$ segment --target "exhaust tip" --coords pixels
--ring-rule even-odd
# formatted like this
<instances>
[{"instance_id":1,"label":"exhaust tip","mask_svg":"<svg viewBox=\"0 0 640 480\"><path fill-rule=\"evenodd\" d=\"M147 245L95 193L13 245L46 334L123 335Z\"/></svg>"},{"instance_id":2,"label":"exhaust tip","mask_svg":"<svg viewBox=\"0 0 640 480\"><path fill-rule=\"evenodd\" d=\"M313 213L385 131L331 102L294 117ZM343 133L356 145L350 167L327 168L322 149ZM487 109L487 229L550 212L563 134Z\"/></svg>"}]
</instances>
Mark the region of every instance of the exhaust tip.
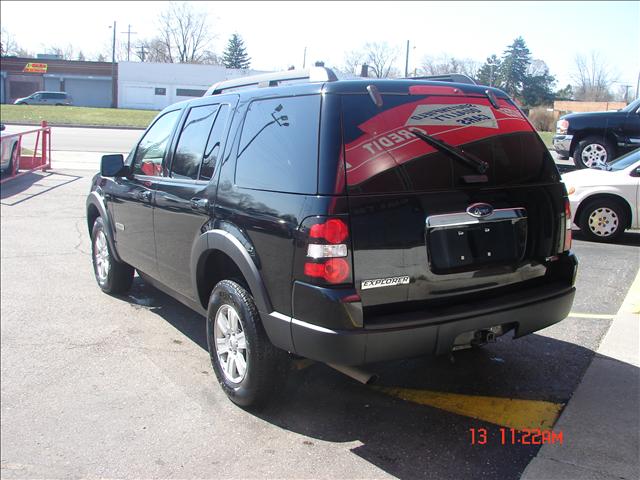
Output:
<instances>
[{"instance_id":1,"label":"exhaust tip","mask_svg":"<svg viewBox=\"0 0 640 480\"><path fill-rule=\"evenodd\" d=\"M374 383L378 380L379 376L378 375L364 370L359 368L350 366L338 365L327 363L327 365L345 375L365 385L370 385Z\"/></svg>"}]
</instances>

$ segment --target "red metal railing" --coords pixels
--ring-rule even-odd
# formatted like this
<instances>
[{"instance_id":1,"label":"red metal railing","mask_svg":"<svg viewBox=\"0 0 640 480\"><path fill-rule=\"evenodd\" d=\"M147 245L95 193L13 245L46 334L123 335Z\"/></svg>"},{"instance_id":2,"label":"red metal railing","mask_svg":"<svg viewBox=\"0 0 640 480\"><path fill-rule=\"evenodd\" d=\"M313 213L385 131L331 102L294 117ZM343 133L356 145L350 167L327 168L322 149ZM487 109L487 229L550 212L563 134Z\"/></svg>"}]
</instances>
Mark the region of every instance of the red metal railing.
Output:
<instances>
[{"instance_id":1,"label":"red metal railing","mask_svg":"<svg viewBox=\"0 0 640 480\"><path fill-rule=\"evenodd\" d=\"M18 137L17 148L17 156L18 162L13 161L13 172L9 172L9 175L0 180L0 184L17 177L34 171L41 170L45 171L51 168L51 128L46 121L42 121L40 128L2 136L2 144L6 142L11 143L12 138ZM36 137L32 154L23 155L23 136L36 134Z\"/></svg>"}]
</instances>

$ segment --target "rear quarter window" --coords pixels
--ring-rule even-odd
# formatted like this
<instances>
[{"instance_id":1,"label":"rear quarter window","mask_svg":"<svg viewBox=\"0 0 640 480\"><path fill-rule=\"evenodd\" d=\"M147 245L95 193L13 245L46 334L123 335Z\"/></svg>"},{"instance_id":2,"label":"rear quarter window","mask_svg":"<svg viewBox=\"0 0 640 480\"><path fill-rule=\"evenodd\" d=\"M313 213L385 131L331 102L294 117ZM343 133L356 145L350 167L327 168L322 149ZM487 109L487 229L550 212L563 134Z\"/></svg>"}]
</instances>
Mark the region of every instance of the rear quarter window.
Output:
<instances>
[{"instance_id":1,"label":"rear quarter window","mask_svg":"<svg viewBox=\"0 0 640 480\"><path fill-rule=\"evenodd\" d=\"M506 100L498 99L500 109L493 108L486 97L431 95L383 95L383 106L378 109L367 95L344 95L343 100L343 120L346 176L349 194L362 194L441 190L467 187L462 177L479 174L473 168L453 159L448 155L422 141L412 134L412 129L416 129L467 152L488 163L487 180L481 186L492 186L557 181L557 172L549 152L520 111Z\"/></svg>"},{"instance_id":2,"label":"rear quarter window","mask_svg":"<svg viewBox=\"0 0 640 480\"><path fill-rule=\"evenodd\" d=\"M245 119L238 148L235 180L238 187L293 193L315 194L317 190L317 172L320 95L298 96L256 100L250 103Z\"/></svg>"}]
</instances>

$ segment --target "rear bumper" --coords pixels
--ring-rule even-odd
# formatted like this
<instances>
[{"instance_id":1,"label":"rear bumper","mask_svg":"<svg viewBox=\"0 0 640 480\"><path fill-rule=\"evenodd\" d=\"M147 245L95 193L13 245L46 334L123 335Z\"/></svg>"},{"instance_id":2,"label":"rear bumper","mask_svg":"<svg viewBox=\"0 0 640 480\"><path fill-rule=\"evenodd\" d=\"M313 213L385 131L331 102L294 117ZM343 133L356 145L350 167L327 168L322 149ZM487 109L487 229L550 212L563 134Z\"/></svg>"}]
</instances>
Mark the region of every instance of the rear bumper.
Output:
<instances>
[{"instance_id":1,"label":"rear bumper","mask_svg":"<svg viewBox=\"0 0 640 480\"><path fill-rule=\"evenodd\" d=\"M559 294L515 307L474 316L471 311L469 317L434 325L432 324L399 329L369 330L334 330L314 325L293 319L291 323L291 334L296 353L304 357L328 363L347 365L356 365L423 355L448 353L453 346L455 338L462 333L484 329L500 325L515 326L515 338L534 332L563 320L570 312L576 289L572 287Z\"/></svg>"},{"instance_id":2,"label":"rear bumper","mask_svg":"<svg viewBox=\"0 0 640 480\"><path fill-rule=\"evenodd\" d=\"M351 291L332 290L296 283L294 290L294 313L305 321L275 312L261 312L264 327L272 343L278 347L314 360L341 365L361 365L380 361L449 353L460 334L502 326L504 331L514 329L516 339L562 321L569 314L575 295L574 286L578 262L572 252L562 255L548 267L547 275L538 278L524 288L466 302L461 301L423 310L385 315L381 321L364 320L361 305L348 303Z\"/></svg>"}]
</instances>

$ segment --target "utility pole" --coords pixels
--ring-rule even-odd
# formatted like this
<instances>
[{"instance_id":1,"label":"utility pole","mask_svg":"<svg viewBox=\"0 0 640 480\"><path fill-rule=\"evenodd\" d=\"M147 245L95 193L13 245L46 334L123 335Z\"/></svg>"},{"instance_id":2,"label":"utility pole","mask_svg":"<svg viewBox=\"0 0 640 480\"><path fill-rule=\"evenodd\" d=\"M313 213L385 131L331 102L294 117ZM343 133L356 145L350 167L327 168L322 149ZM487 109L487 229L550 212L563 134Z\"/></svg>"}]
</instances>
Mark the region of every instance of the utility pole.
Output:
<instances>
[{"instance_id":1,"label":"utility pole","mask_svg":"<svg viewBox=\"0 0 640 480\"><path fill-rule=\"evenodd\" d=\"M306 56L307 48L305 45L304 49L303 60L303 67L302 67L303 69L306 68Z\"/></svg>"},{"instance_id":2,"label":"utility pole","mask_svg":"<svg viewBox=\"0 0 640 480\"><path fill-rule=\"evenodd\" d=\"M408 71L409 53L409 40L407 40L406 49L405 69L405 78L409 77L408 76Z\"/></svg>"},{"instance_id":3,"label":"utility pole","mask_svg":"<svg viewBox=\"0 0 640 480\"><path fill-rule=\"evenodd\" d=\"M131 34L137 34L137 32L132 32L131 29L131 25L128 25L128 30L125 32L121 32L122 34L126 33L127 35L127 62L131 61L130 60L130 54L131 38Z\"/></svg>"},{"instance_id":4,"label":"utility pole","mask_svg":"<svg viewBox=\"0 0 640 480\"><path fill-rule=\"evenodd\" d=\"M141 61L142 62L144 62L146 58L147 51L146 50L146 46L143 44L142 43L139 47L138 54Z\"/></svg>"},{"instance_id":5,"label":"utility pole","mask_svg":"<svg viewBox=\"0 0 640 480\"><path fill-rule=\"evenodd\" d=\"M117 94L116 71L115 51L116 39L116 20L113 23L113 31L112 54L112 96L111 107L116 109L117 103Z\"/></svg>"}]
</instances>

